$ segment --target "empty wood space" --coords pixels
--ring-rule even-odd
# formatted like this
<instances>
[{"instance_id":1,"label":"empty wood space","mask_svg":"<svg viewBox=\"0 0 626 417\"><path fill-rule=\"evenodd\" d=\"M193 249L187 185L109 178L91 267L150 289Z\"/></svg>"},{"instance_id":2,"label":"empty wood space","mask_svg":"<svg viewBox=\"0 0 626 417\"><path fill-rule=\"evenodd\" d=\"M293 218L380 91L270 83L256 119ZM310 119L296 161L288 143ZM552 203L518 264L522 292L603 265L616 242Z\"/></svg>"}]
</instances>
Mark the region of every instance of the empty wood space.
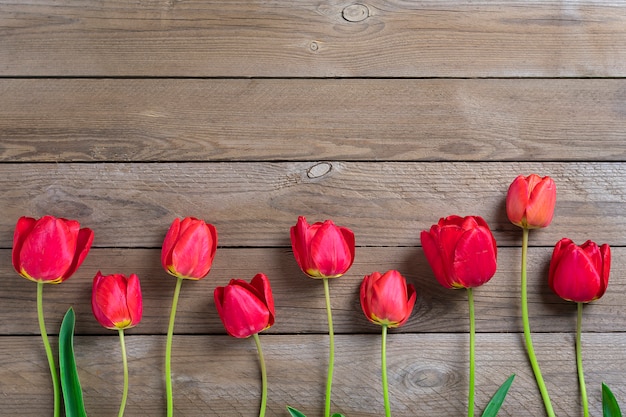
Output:
<instances>
[{"instance_id":1,"label":"empty wood space","mask_svg":"<svg viewBox=\"0 0 626 417\"><path fill-rule=\"evenodd\" d=\"M548 228L531 231L528 263L530 320L538 357L557 416L582 416L574 353L576 305L559 299L546 284L553 245L561 238L610 244L613 257L607 294L584 308L583 357L592 416L602 416L600 385L606 382L626 411L626 103L626 4L609 1L272 1L154 0L138 1L0 0L0 403L1 415L35 417L52 415L52 383L36 319L36 285L15 273L11 260L13 234L18 217L52 215L76 220L95 231L94 245L81 268L69 281L44 288L45 322L55 348L62 316L71 305L76 312L75 352L88 415L94 417L117 415L123 380L119 335L100 326L91 313L91 284L97 271L140 275L145 311L142 323L126 332L131 386L125 416L165 416L164 352L174 281L160 266L160 248L172 219L193 215L217 226L220 244L208 278L183 284L176 320L172 362L175 416L258 416L262 383L254 341L227 336L214 306L213 289L235 277L249 280L259 271L269 275L276 303L276 324L261 334L268 374L268 416L287 417L286 405L297 407L309 417L322 416L329 342L322 282L307 278L295 263L288 234L300 214L312 222L330 219L355 231L357 249L354 265L345 276L329 281L337 349L331 409L351 417L384 416L380 369L380 328L366 320L359 303L359 285L365 274L397 268L417 289L417 302L409 322L387 336L391 413L397 417L467 415L469 328L466 291L444 289L433 277L420 244L419 233L449 214L483 216L498 242L498 270L492 281L475 290L477 339L476 415L510 374L517 375L499 416L544 416L545 412L524 347L520 306L521 230L508 221L504 204L509 183L519 174L551 175L558 187L554 220Z\"/></svg>"}]
</instances>

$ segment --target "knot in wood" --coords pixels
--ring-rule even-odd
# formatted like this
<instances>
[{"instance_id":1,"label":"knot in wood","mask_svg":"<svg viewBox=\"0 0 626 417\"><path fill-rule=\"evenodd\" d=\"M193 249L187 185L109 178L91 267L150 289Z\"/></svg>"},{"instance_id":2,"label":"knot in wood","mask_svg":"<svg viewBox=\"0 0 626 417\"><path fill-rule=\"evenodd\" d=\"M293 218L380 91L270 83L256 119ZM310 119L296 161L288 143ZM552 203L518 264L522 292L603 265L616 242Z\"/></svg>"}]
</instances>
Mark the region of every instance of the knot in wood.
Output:
<instances>
[{"instance_id":1,"label":"knot in wood","mask_svg":"<svg viewBox=\"0 0 626 417\"><path fill-rule=\"evenodd\" d=\"M342 12L342 16L346 21L353 22L359 22L364 20L369 17L369 11L368 7L362 4L353 4L348 6L344 8Z\"/></svg>"},{"instance_id":2,"label":"knot in wood","mask_svg":"<svg viewBox=\"0 0 626 417\"><path fill-rule=\"evenodd\" d=\"M322 177L328 174L332 169L332 164L325 162L321 162L314 165L308 169L307 174L308 178L314 179Z\"/></svg>"}]
</instances>

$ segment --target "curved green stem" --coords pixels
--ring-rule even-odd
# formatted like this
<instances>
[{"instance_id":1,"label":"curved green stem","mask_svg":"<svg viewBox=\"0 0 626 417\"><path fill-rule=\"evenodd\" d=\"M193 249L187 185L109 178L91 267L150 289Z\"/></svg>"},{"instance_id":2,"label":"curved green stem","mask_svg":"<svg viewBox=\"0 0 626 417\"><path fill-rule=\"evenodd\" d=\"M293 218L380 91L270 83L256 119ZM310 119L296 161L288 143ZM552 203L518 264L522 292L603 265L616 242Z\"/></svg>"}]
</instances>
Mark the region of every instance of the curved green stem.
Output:
<instances>
[{"instance_id":1,"label":"curved green stem","mask_svg":"<svg viewBox=\"0 0 626 417\"><path fill-rule=\"evenodd\" d=\"M585 382L584 377L582 359L582 342L581 344L582 326L583 303L577 303L578 308L577 323L576 348L576 358L578 374L584 417L589 417L589 412L588 401Z\"/></svg>"},{"instance_id":2,"label":"curved green stem","mask_svg":"<svg viewBox=\"0 0 626 417\"><path fill-rule=\"evenodd\" d=\"M521 276L521 303L524 335L527 353L535 376L536 381L542 397L547 415L551 417L555 416L546 386L541 373L539 365L536 358L533 346L529 322L527 287L527 272L526 268L527 262L527 253L529 229L523 227L522 255Z\"/></svg>"},{"instance_id":3,"label":"curved green stem","mask_svg":"<svg viewBox=\"0 0 626 417\"><path fill-rule=\"evenodd\" d=\"M387 373L386 352L386 343L388 326L383 324L382 326L381 357L382 379L385 414L386 417L391 417L391 412L390 407L388 387Z\"/></svg>"},{"instance_id":4,"label":"curved green stem","mask_svg":"<svg viewBox=\"0 0 626 417\"><path fill-rule=\"evenodd\" d=\"M124 335L124 329L118 329L121 347L124 381L122 398L119 410L118 417L122 417L123 416L126 404L128 392L129 378L127 356Z\"/></svg>"},{"instance_id":5,"label":"curved green stem","mask_svg":"<svg viewBox=\"0 0 626 417\"><path fill-rule=\"evenodd\" d=\"M48 361L52 379L54 400L54 417L59 417L61 409L60 392L60 383L56 368L54 357L52 351L47 334L44 318L43 307L43 289L44 283L41 281L37 281L37 309L40 331Z\"/></svg>"},{"instance_id":6,"label":"curved green stem","mask_svg":"<svg viewBox=\"0 0 626 417\"><path fill-rule=\"evenodd\" d=\"M325 296L329 331L329 356L327 378L325 398L325 417L330 417L331 395L332 381L333 377L334 363L334 335L330 297L328 278L323 278Z\"/></svg>"},{"instance_id":7,"label":"curved green stem","mask_svg":"<svg viewBox=\"0 0 626 417\"><path fill-rule=\"evenodd\" d=\"M173 399L171 373L171 353L173 334L175 317L177 308L178 301L182 284L183 278L178 277L173 298L166 341L165 366L166 399L167 399L167 417L173 417Z\"/></svg>"},{"instance_id":8,"label":"curved green stem","mask_svg":"<svg viewBox=\"0 0 626 417\"><path fill-rule=\"evenodd\" d=\"M261 404L260 408L259 417L264 417L265 415L267 400L267 375L265 362L258 333L253 335L257 349L259 357L261 371L262 381L262 393Z\"/></svg>"},{"instance_id":9,"label":"curved green stem","mask_svg":"<svg viewBox=\"0 0 626 417\"><path fill-rule=\"evenodd\" d=\"M469 380L468 407L468 417L474 417L475 389L475 314L473 293L472 288L467 288L469 308L470 332L470 357Z\"/></svg>"}]
</instances>

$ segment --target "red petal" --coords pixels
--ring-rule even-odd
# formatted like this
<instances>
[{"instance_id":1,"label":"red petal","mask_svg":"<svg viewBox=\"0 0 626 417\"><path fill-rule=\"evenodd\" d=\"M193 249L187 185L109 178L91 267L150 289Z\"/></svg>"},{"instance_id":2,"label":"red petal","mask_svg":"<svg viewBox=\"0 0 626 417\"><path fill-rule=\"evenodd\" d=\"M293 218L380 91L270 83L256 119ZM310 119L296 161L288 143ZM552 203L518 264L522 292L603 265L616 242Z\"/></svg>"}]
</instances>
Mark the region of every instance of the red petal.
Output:
<instances>
[{"instance_id":1,"label":"red petal","mask_svg":"<svg viewBox=\"0 0 626 417\"><path fill-rule=\"evenodd\" d=\"M411 283L407 285L407 290L408 300L406 304L406 314L403 320L398 323L398 327L403 325L409 319L414 307L414 305L416 301L416 292L414 287Z\"/></svg>"},{"instance_id":2,"label":"red petal","mask_svg":"<svg viewBox=\"0 0 626 417\"><path fill-rule=\"evenodd\" d=\"M179 236L171 252L171 266L178 276L191 279L200 279L205 277L209 272L214 258L217 245L215 228L211 225L210 226L200 220L194 219L186 218L181 227Z\"/></svg>"},{"instance_id":3,"label":"red petal","mask_svg":"<svg viewBox=\"0 0 626 417\"><path fill-rule=\"evenodd\" d=\"M549 267L548 280L550 286L552 285L551 283L554 278L555 273L557 266L561 259L561 258L565 252L565 248L571 245L574 245L574 243L571 239L567 238L563 238L557 242L553 250L553 251Z\"/></svg>"},{"instance_id":4,"label":"red petal","mask_svg":"<svg viewBox=\"0 0 626 417\"><path fill-rule=\"evenodd\" d=\"M452 288L452 286L449 282L449 263L448 259L450 256L441 245L439 238L440 229L436 226L432 226L430 232L422 231L420 236L421 240L421 244L426 258L433 271L435 277L441 285L447 288Z\"/></svg>"},{"instance_id":5,"label":"red petal","mask_svg":"<svg viewBox=\"0 0 626 417\"><path fill-rule=\"evenodd\" d=\"M370 275L365 276L360 286L360 303L363 311L365 315L368 319L372 320L371 299L371 283L375 280L380 277L380 273L375 272Z\"/></svg>"},{"instance_id":6,"label":"red petal","mask_svg":"<svg viewBox=\"0 0 626 417\"><path fill-rule=\"evenodd\" d=\"M264 303L257 297L247 289L240 285L228 285L224 289L221 295L221 307L218 311L227 332L233 337L242 338L248 337L261 331L268 327L270 314Z\"/></svg>"},{"instance_id":7,"label":"red petal","mask_svg":"<svg viewBox=\"0 0 626 417\"><path fill-rule=\"evenodd\" d=\"M490 232L482 228L478 228L464 232L456 247L453 266L454 275L458 280L458 284L465 288L476 287L482 285L491 279L495 273L497 268L496 255L493 249L493 237Z\"/></svg>"},{"instance_id":8,"label":"red petal","mask_svg":"<svg viewBox=\"0 0 626 417\"><path fill-rule=\"evenodd\" d=\"M407 299L407 293L406 282L399 272L395 271L388 271L375 281L371 289L372 295L372 312L379 318L394 323L401 322L404 318Z\"/></svg>"},{"instance_id":9,"label":"red petal","mask_svg":"<svg viewBox=\"0 0 626 417\"><path fill-rule=\"evenodd\" d=\"M20 252L20 265L23 272L33 279L39 281L60 282L65 273L71 266L76 248L77 230L74 226L75 221L70 223L63 219L58 219L51 216L45 216L38 220L28 235L24 240Z\"/></svg>"},{"instance_id":10,"label":"red petal","mask_svg":"<svg viewBox=\"0 0 626 417\"><path fill-rule=\"evenodd\" d=\"M308 238L307 233L309 226L305 217L299 216L297 224L290 229L291 244L295 259L302 271L306 273L310 268L308 245Z\"/></svg>"},{"instance_id":11,"label":"red petal","mask_svg":"<svg viewBox=\"0 0 626 417\"><path fill-rule=\"evenodd\" d=\"M525 178L521 174L510 185L507 193L506 202L506 209L509 220L514 224L515 224L521 227L524 219L529 197L528 184Z\"/></svg>"},{"instance_id":12,"label":"red petal","mask_svg":"<svg viewBox=\"0 0 626 417\"><path fill-rule=\"evenodd\" d=\"M72 263L72 264L63 276L63 280L65 280L75 273L80 266L83 262L91 248L94 237L94 234L92 230L88 228L83 228L78 231L76 249Z\"/></svg>"},{"instance_id":13,"label":"red petal","mask_svg":"<svg viewBox=\"0 0 626 417\"><path fill-rule=\"evenodd\" d=\"M541 179L534 188L532 188L529 201L527 205L526 212L527 223L529 227L546 227L551 223L556 202L556 187L554 181L549 177L545 177Z\"/></svg>"},{"instance_id":14,"label":"red petal","mask_svg":"<svg viewBox=\"0 0 626 417\"><path fill-rule=\"evenodd\" d=\"M269 280L265 274L259 273L252 279L250 285L256 289L259 296L266 306L270 314L269 321L270 326L274 324L275 316L275 308L273 296Z\"/></svg>"},{"instance_id":15,"label":"red petal","mask_svg":"<svg viewBox=\"0 0 626 417\"><path fill-rule=\"evenodd\" d=\"M553 291L563 299L578 302L588 302L597 298L600 288L600 278L597 270L592 261L582 249L575 245L568 245L565 250L555 269L551 285Z\"/></svg>"},{"instance_id":16,"label":"red petal","mask_svg":"<svg viewBox=\"0 0 626 417\"><path fill-rule=\"evenodd\" d=\"M319 229L313 238L310 243L310 251L312 262L322 277L337 277L342 275L349 269L353 262L353 258L354 248L349 247L340 230L330 221L326 221Z\"/></svg>"},{"instance_id":17,"label":"red petal","mask_svg":"<svg viewBox=\"0 0 626 417\"><path fill-rule=\"evenodd\" d=\"M135 274L131 274L127 281L126 296L126 301L128 309L131 319L131 326L135 326L141 321L143 309L142 296L139 277Z\"/></svg>"},{"instance_id":18,"label":"red petal","mask_svg":"<svg viewBox=\"0 0 626 417\"><path fill-rule=\"evenodd\" d=\"M161 256L162 267L166 270L172 265L171 255L175 244L178 238L180 229L180 219L176 218L172 223L166 234L162 247Z\"/></svg>"},{"instance_id":19,"label":"red petal","mask_svg":"<svg viewBox=\"0 0 626 417\"><path fill-rule=\"evenodd\" d=\"M15 270L19 273L21 273L21 261L20 256L23 244L28 235L30 234L36 223L36 221L34 218L26 217L21 217L18 221L15 228L13 240L12 258L12 262Z\"/></svg>"}]
</instances>

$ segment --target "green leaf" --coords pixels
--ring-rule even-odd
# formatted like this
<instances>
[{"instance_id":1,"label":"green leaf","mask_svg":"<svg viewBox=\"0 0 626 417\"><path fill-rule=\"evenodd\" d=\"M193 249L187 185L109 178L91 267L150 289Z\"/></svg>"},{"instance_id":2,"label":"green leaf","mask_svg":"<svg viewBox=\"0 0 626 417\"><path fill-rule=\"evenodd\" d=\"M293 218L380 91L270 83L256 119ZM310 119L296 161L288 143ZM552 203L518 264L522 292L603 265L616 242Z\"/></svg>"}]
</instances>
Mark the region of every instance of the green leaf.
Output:
<instances>
[{"instance_id":1,"label":"green leaf","mask_svg":"<svg viewBox=\"0 0 626 417\"><path fill-rule=\"evenodd\" d=\"M344 415L339 413L336 413L331 416L332 417L345 417Z\"/></svg>"},{"instance_id":2,"label":"green leaf","mask_svg":"<svg viewBox=\"0 0 626 417\"><path fill-rule=\"evenodd\" d=\"M83 400L82 390L78 376L75 359L73 345L75 318L74 310L70 306L63 319L59 335L59 352L60 374L61 385L64 399L66 415L68 417L86 417L86 413Z\"/></svg>"},{"instance_id":3,"label":"green leaf","mask_svg":"<svg viewBox=\"0 0 626 417\"><path fill-rule=\"evenodd\" d=\"M483 412L482 417L496 417L502 405L512 383L515 376L513 373L499 388L493 396Z\"/></svg>"},{"instance_id":4,"label":"green leaf","mask_svg":"<svg viewBox=\"0 0 626 417\"><path fill-rule=\"evenodd\" d=\"M622 414L616 399L612 392L606 384L602 383L602 395L603 417L622 417Z\"/></svg>"},{"instance_id":5,"label":"green leaf","mask_svg":"<svg viewBox=\"0 0 626 417\"><path fill-rule=\"evenodd\" d=\"M303 413L292 407L288 406L287 405L287 409L291 416L294 417L306 417Z\"/></svg>"}]
</instances>

